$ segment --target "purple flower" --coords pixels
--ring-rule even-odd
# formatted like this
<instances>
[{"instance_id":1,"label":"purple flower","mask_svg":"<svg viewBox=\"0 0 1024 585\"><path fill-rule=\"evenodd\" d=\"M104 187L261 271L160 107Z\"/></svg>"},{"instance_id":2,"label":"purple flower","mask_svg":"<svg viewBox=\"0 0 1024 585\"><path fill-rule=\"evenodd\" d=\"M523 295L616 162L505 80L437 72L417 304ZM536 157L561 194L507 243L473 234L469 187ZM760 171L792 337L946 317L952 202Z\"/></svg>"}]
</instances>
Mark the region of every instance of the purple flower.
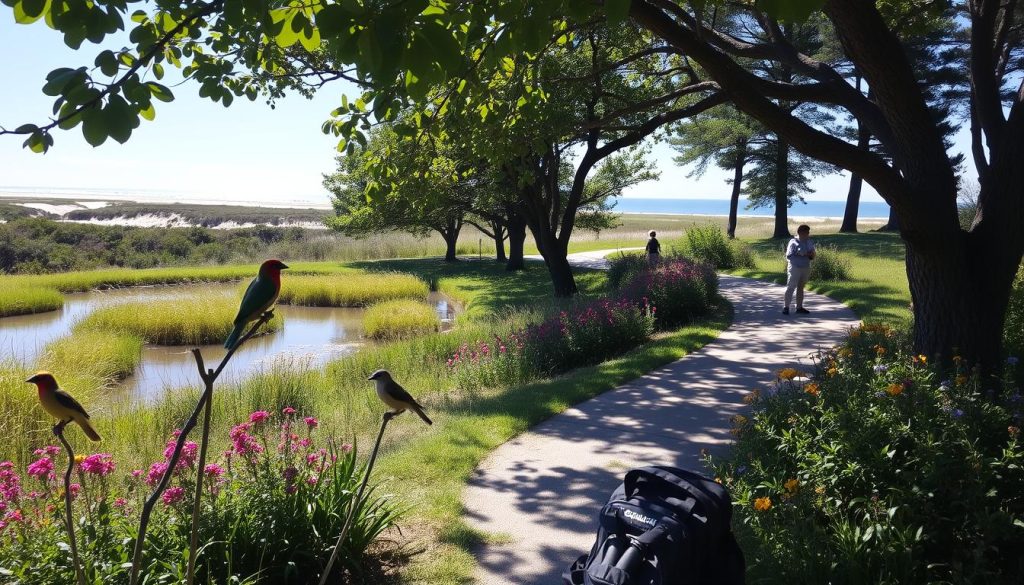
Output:
<instances>
[{"instance_id":1,"label":"purple flower","mask_svg":"<svg viewBox=\"0 0 1024 585\"><path fill-rule=\"evenodd\" d=\"M173 487L166 489L162 495L162 500L165 505L168 506L178 503L183 499L185 492L184 487Z\"/></svg>"},{"instance_id":2,"label":"purple flower","mask_svg":"<svg viewBox=\"0 0 1024 585\"><path fill-rule=\"evenodd\" d=\"M54 467L52 460L48 457L42 457L28 466L27 473L31 476L36 477L41 480L45 481L54 477L52 472Z\"/></svg>"},{"instance_id":3,"label":"purple flower","mask_svg":"<svg viewBox=\"0 0 1024 585\"><path fill-rule=\"evenodd\" d=\"M164 474L168 468L168 464L165 462L153 462L150 467L145 481L148 485L153 486L157 485L161 480Z\"/></svg>"},{"instance_id":4,"label":"purple flower","mask_svg":"<svg viewBox=\"0 0 1024 585\"><path fill-rule=\"evenodd\" d=\"M86 457L81 464L81 469L86 473L97 475L102 477L108 475L113 472L116 466L110 454L93 454Z\"/></svg>"},{"instance_id":5,"label":"purple flower","mask_svg":"<svg viewBox=\"0 0 1024 585\"><path fill-rule=\"evenodd\" d=\"M288 482L292 482L298 474L298 469L293 466L288 466L282 470L282 475L284 479Z\"/></svg>"},{"instance_id":6,"label":"purple flower","mask_svg":"<svg viewBox=\"0 0 1024 585\"><path fill-rule=\"evenodd\" d=\"M319 424L317 418L309 416L311 417L305 417L304 420L308 427L311 429L317 428Z\"/></svg>"},{"instance_id":7,"label":"purple flower","mask_svg":"<svg viewBox=\"0 0 1024 585\"><path fill-rule=\"evenodd\" d=\"M262 411L256 411L250 414L249 421L252 423L260 423L265 421L270 418L270 414L266 411L260 410Z\"/></svg>"},{"instance_id":8,"label":"purple flower","mask_svg":"<svg viewBox=\"0 0 1024 585\"><path fill-rule=\"evenodd\" d=\"M875 365L873 369L875 374L882 374L888 371L888 367L886 365L882 364L877 364L879 365Z\"/></svg>"},{"instance_id":9,"label":"purple flower","mask_svg":"<svg viewBox=\"0 0 1024 585\"><path fill-rule=\"evenodd\" d=\"M206 475L212 478L217 479L221 477L224 473L224 469L220 466L214 463L206 465L204 469Z\"/></svg>"},{"instance_id":10,"label":"purple flower","mask_svg":"<svg viewBox=\"0 0 1024 585\"><path fill-rule=\"evenodd\" d=\"M1011 366L1016 366L1019 362L1019 361L1018 357L1014 356L1010 356L1006 358L1006 363Z\"/></svg>"},{"instance_id":11,"label":"purple flower","mask_svg":"<svg viewBox=\"0 0 1024 585\"><path fill-rule=\"evenodd\" d=\"M953 409L951 413L952 418L957 419L961 418L964 414L964 411L958 408L957 409Z\"/></svg>"}]
</instances>

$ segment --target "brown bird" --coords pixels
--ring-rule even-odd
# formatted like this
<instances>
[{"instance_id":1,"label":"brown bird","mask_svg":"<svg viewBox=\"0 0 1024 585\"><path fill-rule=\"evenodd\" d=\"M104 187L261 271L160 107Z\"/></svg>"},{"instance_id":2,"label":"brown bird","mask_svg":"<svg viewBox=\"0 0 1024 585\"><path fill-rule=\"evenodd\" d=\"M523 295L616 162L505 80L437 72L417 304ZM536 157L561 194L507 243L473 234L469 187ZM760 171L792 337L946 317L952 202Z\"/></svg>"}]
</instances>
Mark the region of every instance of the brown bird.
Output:
<instances>
[{"instance_id":1,"label":"brown bird","mask_svg":"<svg viewBox=\"0 0 1024 585\"><path fill-rule=\"evenodd\" d=\"M375 382L377 395L384 403L394 409L391 414L398 415L408 409L414 411L427 425L432 425L431 419L427 417L422 406L400 385L394 381L389 372L382 369L374 372L368 379Z\"/></svg>"},{"instance_id":2,"label":"brown bird","mask_svg":"<svg viewBox=\"0 0 1024 585\"><path fill-rule=\"evenodd\" d=\"M73 421L78 424L91 441L100 441L101 437L91 425L88 414L78 401L66 392L60 389L54 376L48 372L40 371L26 380L26 382L36 384L39 400L44 410L59 420L63 424Z\"/></svg>"}]
</instances>

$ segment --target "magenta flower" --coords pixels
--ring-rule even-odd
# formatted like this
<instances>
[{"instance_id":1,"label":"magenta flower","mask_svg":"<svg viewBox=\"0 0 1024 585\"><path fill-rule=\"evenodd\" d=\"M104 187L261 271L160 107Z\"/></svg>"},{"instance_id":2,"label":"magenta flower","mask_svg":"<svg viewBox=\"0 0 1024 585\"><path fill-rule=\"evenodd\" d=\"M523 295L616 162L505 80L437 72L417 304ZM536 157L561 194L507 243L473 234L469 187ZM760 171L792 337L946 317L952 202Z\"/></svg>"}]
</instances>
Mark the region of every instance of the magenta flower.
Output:
<instances>
[{"instance_id":1,"label":"magenta flower","mask_svg":"<svg viewBox=\"0 0 1024 585\"><path fill-rule=\"evenodd\" d=\"M127 500L123 498L119 497L114 500L113 505L116 508L124 508L127 504Z\"/></svg>"},{"instance_id":2,"label":"magenta flower","mask_svg":"<svg viewBox=\"0 0 1024 585\"><path fill-rule=\"evenodd\" d=\"M341 447L342 452L347 453L351 452L353 448L353 445L349 443L344 443Z\"/></svg>"},{"instance_id":3,"label":"magenta flower","mask_svg":"<svg viewBox=\"0 0 1024 585\"><path fill-rule=\"evenodd\" d=\"M53 456L59 454L60 450L59 446L52 445L48 445L40 449L36 449L34 452L34 455L39 456Z\"/></svg>"},{"instance_id":4,"label":"magenta flower","mask_svg":"<svg viewBox=\"0 0 1024 585\"><path fill-rule=\"evenodd\" d=\"M86 457L81 463L81 469L86 473L97 475L103 477L108 475L113 472L116 466L110 454L104 454L93 454Z\"/></svg>"},{"instance_id":5,"label":"magenta flower","mask_svg":"<svg viewBox=\"0 0 1024 585\"><path fill-rule=\"evenodd\" d=\"M255 437L247 433L252 423L242 423L234 427L229 434L233 444L233 449L234 453L241 455L261 453L264 450Z\"/></svg>"},{"instance_id":6,"label":"magenta flower","mask_svg":"<svg viewBox=\"0 0 1024 585\"><path fill-rule=\"evenodd\" d=\"M295 414L296 410L296 409L293 408L289 406L290 407L284 407L282 410L282 414L286 415L290 415Z\"/></svg>"},{"instance_id":7,"label":"magenta flower","mask_svg":"<svg viewBox=\"0 0 1024 585\"><path fill-rule=\"evenodd\" d=\"M206 465L204 469L206 475L212 478L217 479L224 475L224 469L220 466L216 464L212 463Z\"/></svg>"},{"instance_id":8,"label":"magenta flower","mask_svg":"<svg viewBox=\"0 0 1024 585\"><path fill-rule=\"evenodd\" d=\"M185 492L184 487L171 487L164 491L162 498L163 503L168 506L178 503L184 498Z\"/></svg>"},{"instance_id":9,"label":"magenta flower","mask_svg":"<svg viewBox=\"0 0 1024 585\"><path fill-rule=\"evenodd\" d=\"M305 417L304 421L310 429L317 428L319 424L317 419L314 417Z\"/></svg>"},{"instance_id":10,"label":"magenta flower","mask_svg":"<svg viewBox=\"0 0 1024 585\"><path fill-rule=\"evenodd\" d=\"M250 414L249 421L252 423L261 423L265 421L270 418L270 414L266 411L260 410L261 411L256 411Z\"/></svg>"},{"instance_id":11,"label":"magenta flower","mask_svg":"<svg viewBox=\"0 0 1024 585\"><path fill-rule=\"evenodd\" d=\"M148 485L153 486L157 485L161 480L168 467L168 464L164 462L154 462L150 467L145 481Z\"/></svg>"},{"instance_id":12,"label":"magenta flower","mask_svg":"<svg viewBox=\"0 0 1024 585\"><path fill-rule=\"evenodd\" d=\"M40 481L45 481L54 477L53 473L54 465L52 461L49 457L42 457L28 466L27 472L30 476L37 477Z\"/></svg>"}]
</instances>

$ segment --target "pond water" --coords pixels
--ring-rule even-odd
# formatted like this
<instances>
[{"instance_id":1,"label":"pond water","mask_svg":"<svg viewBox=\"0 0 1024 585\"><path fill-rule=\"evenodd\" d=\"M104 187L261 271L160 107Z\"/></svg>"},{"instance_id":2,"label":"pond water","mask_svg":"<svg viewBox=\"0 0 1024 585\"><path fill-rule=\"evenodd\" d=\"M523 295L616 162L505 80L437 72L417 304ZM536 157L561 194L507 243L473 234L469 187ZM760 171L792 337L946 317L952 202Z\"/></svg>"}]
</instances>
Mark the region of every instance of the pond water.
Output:
<instances>
[{"instance_id":1,"label":"pond water","mask_svg":"<svg viewBox=\"0 0 1024 585\"><path fill-rule=\"evenodd\" d=\"M318 367L333 359L351 352L368 341L363 338L362 308L305 307L280 305L274 311L283 318L283 327L277 332L251 339L235 355L220 379L227 382L236 381L278 365L300 365L304 367ZM0 318L0 362L12 360L32 366L47 344L70 333L74 324L98 308L128 302L167 300L187 296L239 296L241 286L237 283L197 284L116 289L66 295L63 309L39 314ZM190 352L193 346L168 346L146 345L143 349L142 361L134 374L123 381L115 397L119 401L151 401L170 389L199 385L195 362ZM432 292L428 301L435 306L444 328L449 327L458 308L441 295ZM201 347L207 367L215 367L226 352L219 344Z\"/></svg>"}]
</instances>

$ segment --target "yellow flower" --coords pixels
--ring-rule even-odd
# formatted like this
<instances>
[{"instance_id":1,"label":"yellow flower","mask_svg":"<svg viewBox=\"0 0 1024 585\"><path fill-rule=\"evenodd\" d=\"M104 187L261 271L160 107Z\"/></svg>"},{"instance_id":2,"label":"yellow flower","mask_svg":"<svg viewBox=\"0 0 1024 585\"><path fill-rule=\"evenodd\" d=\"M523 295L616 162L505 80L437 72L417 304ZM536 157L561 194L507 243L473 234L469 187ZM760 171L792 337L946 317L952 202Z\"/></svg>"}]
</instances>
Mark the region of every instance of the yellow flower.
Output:
<instances>
[{"instance_id":1,"label":"yellow flower","mask_svg":"<svg viewBox=\"0 0 1024 585\"><path fill-rule=\"evenodd\" d=\"M796 478L792 478L788 480L784 483L785 489L789 492L796 492L799 487L799 482Z\"/></svg>"},{"instance_id":2,"label":"yellow flower","mask_svg":"<svg viewBox=\"0 0 1024 585\"><path fill-rule=\"evenodd\" d=\"M825 490L824 486L818 485L815 489L815 493L819 495L820 495L824 494Z\"/></svg>"},{"instance_id":3,"label":"yellow flower","mask_svg":"<svg viewBox=\"0 0 1024 585\"><path fill-rule=\"evenodd\" d=\"M927 364L927 356L923 355L917 355L912 358L913 365L922 365L922 366Z\"/></svg>"},{"instance_id":4,"label":"yellow flower","mask_svg":"<svg viewBox=\"0 0 1024 585\"><path fill-rule=\"evenodd\" d=\"M778 378L784 380L792 380L797 377L801 373L799 371L793 368L785 368L777 372Z\"/></svg>"},{"instance_id":5,"label":"yellow flower","mask_svg":"<svg viewBox=\"0 0 1024 585\"><path fill-rule=\"evenodd\" d=\"M967 383L968 379L969 378L965 375L958 375L955 379L956 384L961 386Z\"/></svg>"},{"instance_id":6,"label":"yellow flower","mask_svg":"<svg viewBox=\"0 0 1024 585\"><path fill-rule=\"evenodd\" d=\"M820 394L820 388L818 384L813 382L807 383L804 388L804 391L809 394L816 397Z\"/></svg>"},{"instance_id":7,"label":"yellow flower","mask_svg":"<svg viewBox=\"0 0 1024 585\"><path fill-rule=\"evenodd\" d=\"M895 397L902 393L905 387L900 383L892 383L886 388L886 392L891 396Z\"/></svg>"},{"instance_id":8,"label":"yellow flower","mask_svg":"<svg viewBox=\"0 0 1024 585\"><path fill-rule=\"evenodd\" d=\"M761 512L769 510L772 506L772 500L768 497L762 497L756 499L754 503L754 510Z\"/></svg>"},{"instance_id":9,"label":"yellow flower","mask_svg":"<svg viewBox=\"0 0 1024 585\"><path fill-rule=\"evenodd\" d=\"M744 395L743 402L746 404L752 404L758 400L760 394L759 389L754 389L745 396Z\"/></svg>"},{"instance_id":10,"label":"yellow flower","mask_svg":"<svg viewBox=\"0 0 1024 585\"><path fill-rule=\"evenodd\" d=\"M853 354L853 350L847 347L842 347L838 352L839 357L844 358L850 358Z\"/></svg>"},{"instance_id":11,"label":"yellow flower","mask_svg":"<svg viewBox=\"0 0 1024 585\"><path fill-rule=\"evenodd\" d=\"M76 454L74 459L76 464L80 464L85 460L86 456L84 455L78 454L77 456Z\"/></svg>"},{"instance_id":12,"label":"yellow flower","mask_svg":"<svg viewBox=\"0 0 1024 585\"><path fill-rule=\"evenodd\" d=\"M837 369L834 367L828 369L826 373L830 377L834 377L837 373Z\"/></svg>"}]
</instances>

